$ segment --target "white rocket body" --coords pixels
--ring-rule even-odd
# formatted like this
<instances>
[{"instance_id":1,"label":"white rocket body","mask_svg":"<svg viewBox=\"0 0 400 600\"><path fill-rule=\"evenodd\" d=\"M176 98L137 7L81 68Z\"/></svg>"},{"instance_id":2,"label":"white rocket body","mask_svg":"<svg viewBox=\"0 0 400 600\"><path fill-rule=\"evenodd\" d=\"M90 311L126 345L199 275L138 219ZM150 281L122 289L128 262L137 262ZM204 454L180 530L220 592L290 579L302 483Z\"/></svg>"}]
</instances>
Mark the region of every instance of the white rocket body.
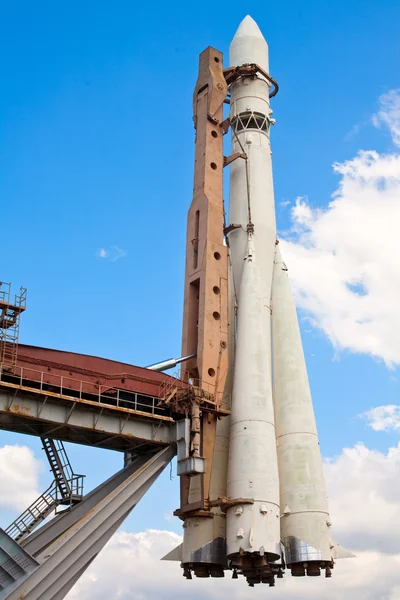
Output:
<instances>
[{"instance_id":1,"label":"white rocket body","mask_svg":"<svg viewBox=\"0 0 400 600\"><path fill-rule=\"evenodd\" d=\"M329 563L332 559L332 548L328 504L318 437L295 303L291 291L286 268L277 245L274 272L272 298L273 347L275 420L279 468L281 509L283 514L281 521L281 536L285 549L287 566L300 565L300 570L292 569L293 575L304 575L303 563L307 564L307 573L311 575L320 573L312 569L311 563L325 561Z\"/></svg>"},{"instance_id":2,"label":"white rocket body","mask_svg":"<svg viewBox=\"0 0 400 600\"><path fill-rule=\"evenodd\" d=\"M231 166L229 223L238 226L229 235L229 243L238 312L237 318L235 368L234 373L227 490L231 505L227 512L227 556L231 557L244 552L266 554L271 562L280 558L279 506L279 486L272 391L270 302L276 234L269 135L269 85L265 79L245 77L236 81L230 86L230 118L233 132L232 153L245 151L248 160L236 160ZM248 63L256 63L268 72L268 47L257 25L249 16L239 26L230 48L230 63L233 68ZM254 232L249 231L250 220L254 225Z\"/></svg>"},{"instance_id":3,"label":"white rocket body","mask_svg":"<svg viewBox=\"0 0 400 600\"><path fill-rule=\"evenodd\" d=\"M270 349L268 336L270 316L270 311L263 296L259 267L251 236L244 262L240 288L237 327L237 341L233 387L227 490L231 505L227 512L227 556L231 557L244 551L266 554L269 560L276 561L280 556L279 487L274 419L270 371L268 364Z\"/></svg>"},{"instance_id":4,"label":"white rocket body","mask_svg":"<svg viewBox=\"0 0 400 600\"><path fill-rule=\"evenodd\" d=\"M245 160L239 159L232 163L230 177L229 224L241 225L240 229L233 230L229 235L230 252L235 291L238 298L245 254L247 250L247 227L249 223L249 202L251 210L251 218L255 226L253 241L260 273L260 284L267 306L270 304L274 253L276 233L271 154L269 135L269 119L271 111L269 103L270 85L260 76L256 78L240 78L230 86L230 115L231 125L234 132L232 136L232 153L245 151L247 158L247 176ZM257 25L250 17L246 17L239 26L230 47L230 65L234 67L249 63L256 63L268 73L268 46ZM257 113L260 129L246 126L253 113Z\"/></svg>"}]
</instances>

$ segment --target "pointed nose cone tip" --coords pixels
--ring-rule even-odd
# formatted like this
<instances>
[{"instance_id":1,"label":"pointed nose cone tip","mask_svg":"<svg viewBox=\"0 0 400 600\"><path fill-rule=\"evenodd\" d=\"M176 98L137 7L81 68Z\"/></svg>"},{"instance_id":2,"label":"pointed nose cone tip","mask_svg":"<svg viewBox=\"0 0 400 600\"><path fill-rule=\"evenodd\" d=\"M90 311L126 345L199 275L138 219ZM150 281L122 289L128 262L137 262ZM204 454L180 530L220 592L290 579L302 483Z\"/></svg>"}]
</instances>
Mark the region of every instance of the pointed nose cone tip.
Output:
<instances>
[{"instance_id":1,"label":"pointed nose cone tip","mask_svg":"<svg viewBox=\"0 0 400 600\"><path fill-rule=\"evenodd\" d=\"M230 66L239 66L248 63L254 63L258 64L268 72L268 45L259 27L255 21L251 16L247 15L240 24L230 45Z\"/></svg>"},{"instance_id":2,"label":"pointed nose cone tip","mask_svg":"<svg viewBox=\"0 0 400 600\"><path fill-rule=\"evenodd\" d=\"M258 25L254 19L248 14L241 22L237 30L233 39L234 40L240 37L249 36L265 40L263 35Z\"/></svg>"}]
</instances>

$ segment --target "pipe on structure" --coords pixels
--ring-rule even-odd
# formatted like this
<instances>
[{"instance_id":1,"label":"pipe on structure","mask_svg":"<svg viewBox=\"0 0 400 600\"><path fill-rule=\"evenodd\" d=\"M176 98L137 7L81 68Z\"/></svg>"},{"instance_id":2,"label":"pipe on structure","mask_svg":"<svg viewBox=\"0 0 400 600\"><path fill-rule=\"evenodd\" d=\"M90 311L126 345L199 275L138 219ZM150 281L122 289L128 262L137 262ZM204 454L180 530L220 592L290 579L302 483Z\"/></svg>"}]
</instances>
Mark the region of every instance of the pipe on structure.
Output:
<instances>
[{"instance_id":1,"label":"pipe on structure","mask_svg":"<svg viewBox=\"0 0 400 600\"><path fill-rule=\"evenodd\" d=\"M194 358L196 357L196 353L193 353L186 356L177 359L171 358L161 362L155 363L146 367L149 370L161 372L168 370L175 367L179 364Z\"/></svg>"}]
</instances>

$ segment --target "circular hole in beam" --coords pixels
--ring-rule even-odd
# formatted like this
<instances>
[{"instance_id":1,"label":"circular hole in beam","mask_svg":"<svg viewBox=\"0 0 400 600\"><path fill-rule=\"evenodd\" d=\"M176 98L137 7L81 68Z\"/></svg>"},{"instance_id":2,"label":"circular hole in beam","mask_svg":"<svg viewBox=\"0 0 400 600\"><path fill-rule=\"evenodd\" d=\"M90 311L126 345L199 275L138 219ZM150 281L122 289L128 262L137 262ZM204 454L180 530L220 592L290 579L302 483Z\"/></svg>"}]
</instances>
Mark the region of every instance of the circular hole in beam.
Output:
<instances>
[{"instance_id":1,"label":"circular hole in beam","mask_svg":"<svg viewBox=\"0 0 400 600\"><path fill-rule=\"evenodd\" d=\"M217 170L217 164L213 162L212 163L211 161L210 166L213 170Z\"/></svg>"},{"instance_id":2,"label":"circular hole in beam","mask_svg":"<svg viewBox=\"0 0 400 600\"><path fill-rule=\"evenodd\" d=\"M209 368L208 371L208 373L210 377L214 377L215 375L215 370L213 368Z\"/></svg>"},{"instance_id":3,"label":"circular hole in beam","mask_svg":"<svg viewBox=\"0 0 400 600\"><path fill-rule=\"evenodd\" d=\"M218 295L220 292L220 288L218 286L214 286L213 288L213 292Z\"/></svg>"},{"instance_id":4,"label":"circular hole in beam","mask_svg":"<svg viewBox=\"0 0 400 600\"><path fill-rule=\"evenodd\" d=\"M216 320L220 320L220 313L216 311L214 311L213 314L213 318Z\"/></svg>"},{"instance_id":5,"label":"circular hole in beam","mask_svg":"<svg viewBox=\"0 0 400 600\"><path fill-rule=\"evenodd\" d=\"M214 254L214 258L217 260L220 260L221 258L221 256L219 252L215 252Z\"/></svg>"}]
</instances>

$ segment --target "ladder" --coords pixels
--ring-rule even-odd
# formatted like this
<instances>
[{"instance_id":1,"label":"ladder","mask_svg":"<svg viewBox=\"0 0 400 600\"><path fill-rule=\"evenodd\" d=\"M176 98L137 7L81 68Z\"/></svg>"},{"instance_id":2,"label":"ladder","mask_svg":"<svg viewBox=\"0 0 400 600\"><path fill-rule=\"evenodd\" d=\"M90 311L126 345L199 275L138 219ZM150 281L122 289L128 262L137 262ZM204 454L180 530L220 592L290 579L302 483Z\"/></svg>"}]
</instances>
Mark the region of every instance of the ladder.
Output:
<instances>
[{"instance_id":1,"label":"ladder","mask_svg":"<svg viewBox=\"0 0 400 600\"><path fill-rule=\"evenodd\" d=\"M64 446L62 441L52 439L44 436L41 440L53 474L54 480L44 493L32 504L5 530L7 534L17 542L21 542L60 505L66 505L71 506L79 502L83 499L83 475L76 475L73 471Z\"/></svg>"},{"instance_id":2,"label":"ladder","mask_svg":"<svg viewBox=\"0 0 400 600\"><path fill-rule=\"evenodd\" d=\"M41 438L45 452L49 462L54 479L62 499L69 499L71 494L71 490L69 482L73 477L72 469L63 444L61 441L57 441L50 438Z\"/></svg>"},{"instance_id":3,"label":"ladder","mask_svg":"<svg viewBox=\"0 0 400 600\"><path fill-rule=\"evenodd\" d=\"M17 361L17 357L19 330L20 315L26 308L26 298L27 292L26 288L20 287L20 295L15 295L13 303L11 301L11 283L0 282L0 363L9 366L15 366Z\"/></svg>"}]
</instances>

